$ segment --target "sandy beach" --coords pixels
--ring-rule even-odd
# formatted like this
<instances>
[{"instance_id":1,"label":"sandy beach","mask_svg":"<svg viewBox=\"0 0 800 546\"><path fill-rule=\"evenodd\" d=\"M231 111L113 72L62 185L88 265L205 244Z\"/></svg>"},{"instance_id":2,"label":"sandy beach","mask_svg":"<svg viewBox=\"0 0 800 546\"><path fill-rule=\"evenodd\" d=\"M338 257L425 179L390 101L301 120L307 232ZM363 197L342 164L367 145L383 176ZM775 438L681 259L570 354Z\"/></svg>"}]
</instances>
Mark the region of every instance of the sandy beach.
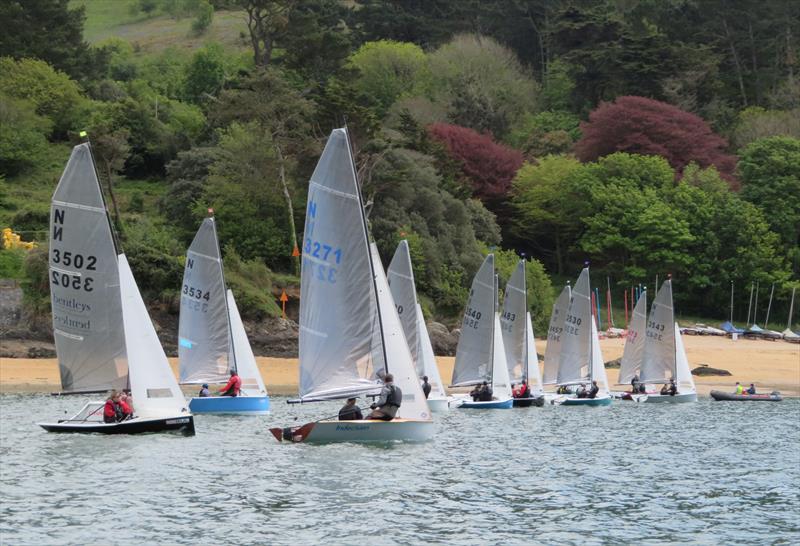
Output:
<instances>
[{"instance_id":1,"label":"sandy beach","mask_svg":"<svg viewBox=\"0 0 800 546\"><path fill-rule=\"evenodd\" d=\"M800 345L782 342L739 340L735 342L723 337L699 336L683 336L691 368L704 364L730 371L732 376L695 377L699 394L706 395L712 389L730 390L737 380L746 384L754 382L760 391L778 390L787 396L800 396ZM0 362L0 392L54 392L60 390L58 368L56 359L18 359L2 358ZM270 393L280 395L293 395L297 393L297 358L257 357L259 366ZM622 355L624 339L605 339L600 342L605 361L618 358ZM445 383L451 377L454 357L437 357L440 371ZM617 380L618 369L608 369L609 382L613 385ZM536 345L540 355L544 353L546 342L538 339ZM177 359L170 359L173 368L177 373Z\"/></svg>"}]
</instances>

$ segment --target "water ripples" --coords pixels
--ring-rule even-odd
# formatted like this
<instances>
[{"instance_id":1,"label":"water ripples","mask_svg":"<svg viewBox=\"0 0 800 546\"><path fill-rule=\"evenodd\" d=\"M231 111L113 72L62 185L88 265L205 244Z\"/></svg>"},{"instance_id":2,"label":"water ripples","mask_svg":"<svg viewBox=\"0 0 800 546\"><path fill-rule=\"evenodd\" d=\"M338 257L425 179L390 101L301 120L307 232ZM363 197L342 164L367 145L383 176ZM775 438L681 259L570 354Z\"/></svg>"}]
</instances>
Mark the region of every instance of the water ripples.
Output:
<instances>
[{"instance_id":1,"label":"water ripples","mask_svg":"<svg viewBox=\"0 0 800 546\"><path fill-rule=\"evenodd\" d=\"M526 544L684 543L701 544L748 542L797 543L800 539L800 491L800 401L790 399L780 404L695 403L676 406L619 403L607 408L548 407L484 412L455 410L440 417L436 441L419 445L279 445L266 428L334 413L337 404L286 407L282 400L273 400L274 414L263 418L196 416L197 435L191 438L169 435L118 437L48 434L35 426L35 420L76 409L81 400L37 395L0 395L0 542L14 544L96 543L110 541L137 543L350 544L367 540L370 544L449 543Z\"/></svg>"}]
</instances>

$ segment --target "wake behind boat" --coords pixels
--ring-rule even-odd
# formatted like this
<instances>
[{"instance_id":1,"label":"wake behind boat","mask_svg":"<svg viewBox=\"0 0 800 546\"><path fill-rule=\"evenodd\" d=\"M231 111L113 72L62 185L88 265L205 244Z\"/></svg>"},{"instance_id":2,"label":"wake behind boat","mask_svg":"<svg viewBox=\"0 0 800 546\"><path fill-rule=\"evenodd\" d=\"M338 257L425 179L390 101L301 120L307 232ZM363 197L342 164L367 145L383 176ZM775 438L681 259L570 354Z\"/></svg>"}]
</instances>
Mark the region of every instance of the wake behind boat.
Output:
<instances>
[{"instance_id":1,"label":"wake behind boat","mask_svg":"<svg viewBox=\"0 0 800 546\"><path fill-rule=\"evenodd\" d=\"M229 396L195 396L190 401L190 409L196 413L259 415L269 413L270 402L238 310L232 291L226 287L215 219L209 216L202 223L188 250L181 293L179 332L179 360L180 380L181 384L204 385L229 381L229 372L234 372L232 390Z\"/></svg>"},{"instance_id":2,"label":"wake behind boat","mask_svg":"<svg viewBox=\"0 0 800 546\"><path fill-rule=\"evenodd\" d=\"M38 424L48 432L95 433L112 434L169 431L194 432L194 423L153 327L125 255L118 252L96 172L89 143L75 146L54 194L51 207L51 234L49 262L54 331L63 385L66 390L76 386L108 386L119 388L123 377L133 396L133 416L123 421L105 422L102 410L104 402L87 403L73 418Z\"/></svg>"},{"instance_id":3,"label":"wake behind boat","mask_svg":"<svg viewBox=\"0 0 800 546\"><path fill-rule=\"evenodd\" d=\"M430 412L420 385L408 345L377 250L370 242L349 141L346 129L336 129L331 134L310 181L302 252L299 344L300 398L290 402L307 403L378 395L386 387L396 397L396 390L381 385L381 379L391 374L402 395L398 405L386 399L387 413L397 411L392 420L339 420L325 419L300 426L269 429L278 441L323 443L332 442L350 442L423 441L431 439L435 431Z\"/></svg>"}]
</instances>

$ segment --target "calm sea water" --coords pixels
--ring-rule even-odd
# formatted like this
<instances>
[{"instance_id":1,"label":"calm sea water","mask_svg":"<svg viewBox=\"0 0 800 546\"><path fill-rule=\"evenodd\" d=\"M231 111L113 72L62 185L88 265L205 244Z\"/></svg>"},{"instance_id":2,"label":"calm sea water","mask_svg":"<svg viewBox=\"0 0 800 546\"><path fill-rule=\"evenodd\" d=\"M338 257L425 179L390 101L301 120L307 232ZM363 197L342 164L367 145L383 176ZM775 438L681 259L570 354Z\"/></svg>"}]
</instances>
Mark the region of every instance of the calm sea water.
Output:
<instances>
[{"instance_id":1,"label":"calm sea water","mask_svg":"<svg viewBox=\"0 0 800 546\"><path fill-rule=\"evenodd\" d=\"M488 411L453 410L439 419L437 440L421 445L362 446L349 444L321 446L278 444L266 428L335 412L338 404L287 406L282 399L273 399L273 414L265 417L196 417L197 436L187 437L162 434L117 437L48 434L34 425L37 420L75 410L82 401L38 395L0 395L0 540L1 544L184 543L355 544L480 543L485 544L722 543L799 544L800 538L800 400L778 403L715 403L708 400L677 406L619 403L607 408L551 407Z\"/></svg>"}]
</instances>

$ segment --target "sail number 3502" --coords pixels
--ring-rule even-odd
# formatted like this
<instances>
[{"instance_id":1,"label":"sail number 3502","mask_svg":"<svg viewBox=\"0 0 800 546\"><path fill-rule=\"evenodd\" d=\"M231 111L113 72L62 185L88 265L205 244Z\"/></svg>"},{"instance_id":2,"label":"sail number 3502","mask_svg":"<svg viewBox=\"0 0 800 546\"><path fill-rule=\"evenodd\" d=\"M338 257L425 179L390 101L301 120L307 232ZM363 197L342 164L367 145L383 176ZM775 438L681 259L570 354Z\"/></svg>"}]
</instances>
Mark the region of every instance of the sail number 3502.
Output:
<instances>
[{"instance_id":1,"label":"sail number 3502","mask_svg":"<svg viewBox=\"0 0 800 546\"><path fill-rule=\"evenodd\" d=\"M85 255L68 251L62 251L57 248L52 248L51 255L52 263L60 266L91 271L96 271L97 258L92 255ZM80 274L73 274L61 271L51 270L50 275L51 285L89 292L93 291L93 278L84 276Z\"/></svg>"}]
</instances>

